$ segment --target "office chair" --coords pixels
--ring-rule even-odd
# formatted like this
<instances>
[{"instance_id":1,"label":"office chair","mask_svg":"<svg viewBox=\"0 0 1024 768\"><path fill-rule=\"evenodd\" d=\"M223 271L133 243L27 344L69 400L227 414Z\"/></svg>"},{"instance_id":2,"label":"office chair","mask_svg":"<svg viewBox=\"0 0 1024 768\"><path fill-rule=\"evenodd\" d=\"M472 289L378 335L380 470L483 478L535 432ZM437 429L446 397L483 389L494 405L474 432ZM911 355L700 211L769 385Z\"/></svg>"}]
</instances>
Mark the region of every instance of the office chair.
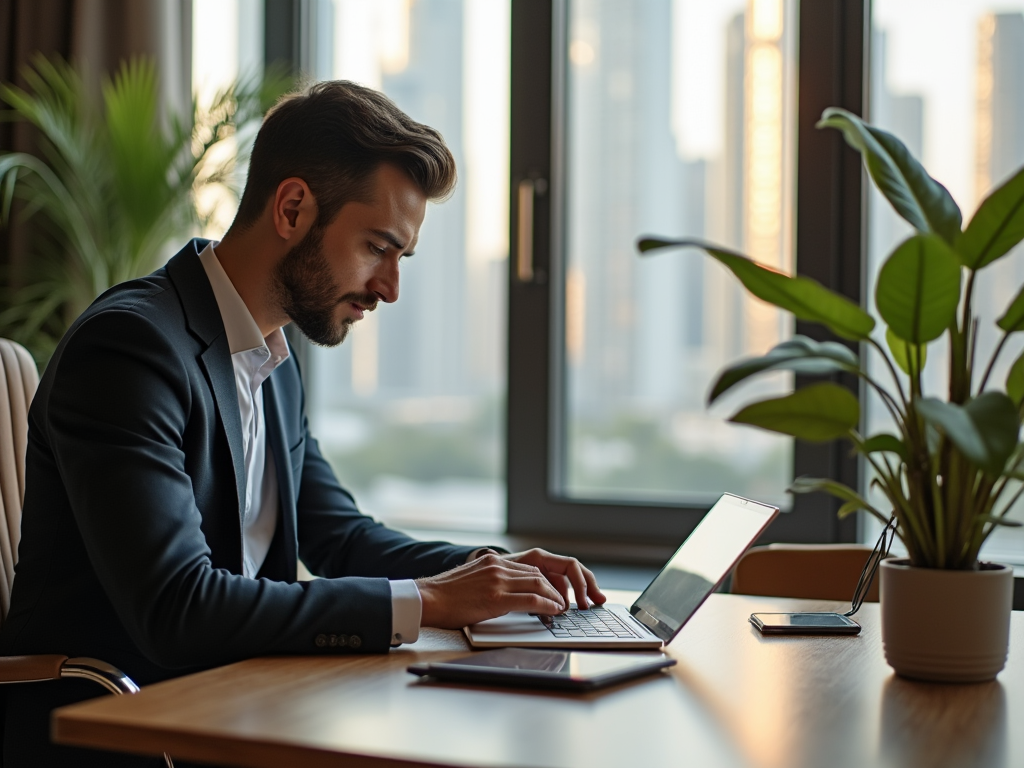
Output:
<instances>
[{"instance_id":1,"label":"office chair","mask_svg":"<svg viewBox=\"0 0 1024 768\"><path fill-rule=\"evenodd\" d=\"M750 549L740 560L734 571L731 588L733 594L852 601L860 575L872 550L869 546L843 544L809 545L789 544L772 544ZM877 574L866 597L866 602L879 602Z\"/></svg>"},{"instance_id":2,"label":"office chair","mask_svg":"<svg viewBox=\"0 0 1024 768\"><path fill-rule=\"evenodd\" d=\"M20 526L25 484L25 464L28 424L28 408L38 385L39 377L34 361L24 347L7 339L0 339L0 627L6 619L9 609L20 535ZM59 655L0 656L0 684L26 683L71 678L88 679L100 685L112 694L127 694L139 692L139 688L128 676L108 663L92 658L71 658ZM171 758L164 753L166 768L174 768Z\"/></svg>"}]
</instances>

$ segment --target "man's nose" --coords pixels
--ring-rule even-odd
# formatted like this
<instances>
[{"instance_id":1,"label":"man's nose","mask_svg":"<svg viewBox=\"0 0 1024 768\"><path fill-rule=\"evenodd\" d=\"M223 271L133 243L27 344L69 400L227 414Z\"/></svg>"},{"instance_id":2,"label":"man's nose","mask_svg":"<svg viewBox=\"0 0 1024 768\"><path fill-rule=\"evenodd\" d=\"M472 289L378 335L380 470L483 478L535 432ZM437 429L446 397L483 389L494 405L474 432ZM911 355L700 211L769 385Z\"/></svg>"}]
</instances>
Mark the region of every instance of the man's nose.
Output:
<instances>
[{"instance_id":1,"label":"man's nose","mask_svg":"<svg viewBox=\"0 0 1024 768\"><path fill-rule=\"evenodd\" d=\"M369 286L370 290L383 302L390 303L397 301L399 294L399 275L398 258L383 260L375 271Z\"/></svg>"}]
</instances>

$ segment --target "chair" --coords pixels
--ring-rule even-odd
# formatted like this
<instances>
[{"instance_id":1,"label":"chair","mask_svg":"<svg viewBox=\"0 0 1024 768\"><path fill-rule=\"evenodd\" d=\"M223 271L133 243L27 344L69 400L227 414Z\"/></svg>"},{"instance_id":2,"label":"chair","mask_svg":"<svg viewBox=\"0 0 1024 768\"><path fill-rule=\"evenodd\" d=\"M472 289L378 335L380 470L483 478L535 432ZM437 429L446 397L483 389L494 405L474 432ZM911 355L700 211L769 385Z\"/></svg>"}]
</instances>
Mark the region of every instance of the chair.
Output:
<instances>
[{"instance_id":1,"label":"chair","mask_svg":"<svg viewBox=\"0 0 1024 768\"><path fill-rule=\"evenodd\" d=\"M0 627L6 619L9 609L20 535L20 527L25 485L25 462L28 426L28 408L39 382L38 373L33 359L23 347L7 339L0 339L0 516ZM115 694L137 693L140 689L127 675L106 662L89 658L70 658L60 655L0 656L0 684L26 683L71 678L89 679ZM165 753L164 760L168 768L173 768L173 761Z\"/></svg>"},{"instance_id":2,"label":"chair","mask_svg":"<svg viewBox=\"0 0 1024 768\"><path fill-rule=\"evenodd\" d=\"M734 571L731 590L734 594L852 601L862 570L873 548L867 546L841 544L825 545L772 544L751 549L741 558ZM879 602L877 574L866 597L866 602Z\"/></svg>"}]
</instances>

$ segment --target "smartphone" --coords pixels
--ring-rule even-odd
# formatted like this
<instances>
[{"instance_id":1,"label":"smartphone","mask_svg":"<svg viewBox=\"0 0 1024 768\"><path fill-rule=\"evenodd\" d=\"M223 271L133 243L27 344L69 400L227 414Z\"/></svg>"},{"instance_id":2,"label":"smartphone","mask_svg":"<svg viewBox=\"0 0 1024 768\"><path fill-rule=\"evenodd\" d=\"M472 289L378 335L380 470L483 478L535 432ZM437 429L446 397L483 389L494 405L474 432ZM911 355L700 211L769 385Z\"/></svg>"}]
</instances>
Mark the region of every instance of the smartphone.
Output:
<instances>
[{"instance_id":1,"label":"smartphone","mask_svg":"<svg viewBox=\"0 0 1024 768\"><path fill-rule=\"evenodd\" d=\"M806 613L753 613L748 620L763 634L841 635L855 635L861 631L861 626L856 622L838 613L816 612Z\"/></svg>"}]
</instances>

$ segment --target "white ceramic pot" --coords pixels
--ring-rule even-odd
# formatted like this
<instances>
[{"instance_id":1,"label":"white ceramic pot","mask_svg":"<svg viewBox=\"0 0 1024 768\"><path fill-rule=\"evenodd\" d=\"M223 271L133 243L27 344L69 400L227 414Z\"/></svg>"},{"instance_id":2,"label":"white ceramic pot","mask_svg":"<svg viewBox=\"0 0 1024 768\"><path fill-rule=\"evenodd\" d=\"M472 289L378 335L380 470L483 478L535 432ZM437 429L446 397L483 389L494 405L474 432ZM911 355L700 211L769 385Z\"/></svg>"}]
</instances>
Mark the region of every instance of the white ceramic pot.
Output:
<instances>
[{"instance_id":1,"label":"white ceramic pot","mask_svg":"<svg viewBox=\"0 0 1024 768\"><path fill-rule=\"evenodd\" d=\"M883 643L886 660L899 675L915 679L942 682L979 682L993 679L1003 668L1007 657L1013 592L1013 569L1007 566L983 562L977 571L945 570L913 567L906 558L882 561L880 593Z\"/></svg>"}]
</instances>

